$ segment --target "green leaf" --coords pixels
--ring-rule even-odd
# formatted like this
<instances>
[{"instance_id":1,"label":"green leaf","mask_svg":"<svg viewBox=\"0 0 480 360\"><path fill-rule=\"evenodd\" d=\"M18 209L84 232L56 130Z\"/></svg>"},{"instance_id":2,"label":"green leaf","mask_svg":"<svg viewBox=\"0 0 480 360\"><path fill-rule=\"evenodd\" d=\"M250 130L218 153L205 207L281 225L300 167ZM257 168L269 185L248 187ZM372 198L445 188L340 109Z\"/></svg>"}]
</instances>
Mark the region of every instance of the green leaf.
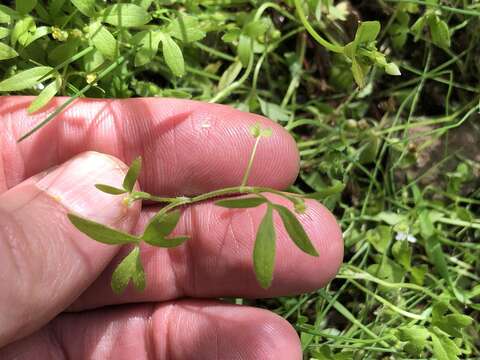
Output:
<instances>
[{"instance_id":1,"label":"green leaf","mask_svg":"<svg viewBox=\"0 0 480 360\"><path fill-rule=\"evenodd\" d=\"M107 28L103 26L100 22L94 22L89 27L89 35L93 45L99 50L102 55L109 59L114 59L117 55L117 41Z\"/></svg>"},{"instance_id":2,"label":"green leaf","mask_svg":"<svg viewBox=\"0 0 480 360\"><path fill-rule=\"evenodd\" d=\"M36 25L33 17L29 16L24 18L17 21L11 33L10 39L12 46L16 45L17 41L24 46L28 42L29 38L34 34L36 29Z\"/></svg>"},{"instance_id":3,"label":"green leaf","mask_svg":"<svg viewBox=\"0 0 480 360\"><path fill-rule=\"evenodd\" d=\"M27 89L32 87L42 80L46 80L53 75L46 76L53 68L46 66L37 66L20 72L7 79L3 80L0 84L0 92L4 92L17 91Z\"/></svg>"},{"instance_id":4,"label":"green leaf","mask_svg":"<svg viewBox=\"0 0 480 360\"><path fill-rule=\"evenodd\" d=\"M21 14L26 14L30 12L30 11L34 9L37 3L37 0L16 0L16 10Z\"/></svg>"},{"instance_id":5,"label":"green leaf","mask_svg":"<svg viewBox=\"0 0 480 360\"><path fill-rule=\"evenodd\" d=\"M392 248L392 253L394 257L397 261L400 264L406 269L410 269L411 265L411 259L412 251L411 247L408 242L409 241L396 241Z\"/></svg>"},{"instance_id":6,"label":"green leaf","mask_svg":"<svg viewBox=\"0 0 480 360\"><path fill-rule=\"evenodd\" d=\"M281 205L273 205L274 209L277 211L281 218L285 228L290 237L297 246L304 252L313 256L320 256L316 250L310 240L302 225L295 215L287 208Z\"/></svg>"},{"instance_id":7,"label":"green leaf","mask_svg":"<svg viewBox=\"0 0 480 360\"><path fill-rule=\"evenodd\" d=\"M436 16L428 17L428 23L429 25L432 42L436 45L441 48L450 48L451 44L451 40L450 31L447 23Z\"/></svg>"},{"instance_id":8,"label":"green leaf","mask_svg":"<svg viewBox=\"0 0 480 360\"><path fill-rule=\"evenodd\" d=\"M405 347L405 349L410 355L415 356L419 356L427 344L427 340L430 336L429 331L425 328L421 326L414 326L416 325L408 327L402 327L398 329L396 335L399 340L404 342L408 342Z\"/></svg>"},{"instance_id":9,"label":"green leaf","mask_svg":"<svg viewBox=\"0 0 480 360\"><path fill-rule=\"evenodd\" d=\"M230 65L225 71L222 75L219 81L218 85L218 89L219 91L224 89L228 87L238 76L242 68L242 64L241 62L237 60L230 64Z\"/></svg>"},{"instance_id":10,"label":"green leaf","mask_svg":"<svg viewBox=\"0 0 480 360\"><path fill-rule=\"evenodd\" d=\"M6 23L8 24L14 21L12 20L16 18L20 15L18 13L9 7L8 7L4 5L0 5L0 23Z\"/></svg>"},{"instance_id":11,"label":"green leaf","mask_svg":"<svg viewBox=\"0 0 480 360\"><path fill-rule=\"evenodd\" d=\"M65 0L50 0L49 2L48 0L47 10L51 17L55 17L59 12L62 8L64 6Z\"/></svg>"},{"instance_id":12,"label":"green leaf","mask_svg":"<svg viewBox=\"0 0 480 360\"><path fill-rule=\"evenodd\" d=\"M4 27L0 27L0 39L2 39L8 36L9 36L10 32L10 29Z\"/></svg>"},{"instance_id":13,"label":"green leaf","mask_svg":"<svg viewBox=\"0 0 480 360\"><path fill-rule=\"evenodd\" d=\"M266 288L270 287L273 277L273 273L275 260L275 249L276 235L273 220L273 214L272 207L268 206L267 211L259 226L256 237L253 254L254 269L255 271L256 277L261 286L266 289Z\"/></svg>"},{"instance_id":14,"label":"green leaf","mask_svg":"<svg viewBox=\"0 0 480 360\"><path fill-rule=\"evenodd\" d=\"M36 40L51 33L51 28L46 26L41 26L36 28L34 33L25 40L22 45L25 47L29 46L32 43Z\"/></svg>"},{"instance_id":15,"label":"green leaf","mask_svg":"<svg viewBox=\"0 0 480 360\"><path fill-rule=\"evenodd\" d=\"M74 56L77 52L80 42L78 39L71 39L57 46L51 50L48 54L48 59L51 64L57 65L62 63Z\"/></svg>"},{"instance_id":16,"label":"green leaf","mask_svg":"<svg viewBox=\"0 0 480 360\"><path fill-rule=\"evenodd\" d=\"M172 36L180 40L185 43L197 41L203 39L207 34L201 29L198 21L195 17L180 13L178 14L180 15L167 26L166 31Z\"/></svg>"},{"instance_id":17,"label":"green leaf","mask_svg":"<svg viewBox=\"0 0 480 360\"><path fill-rule=\"evenodd\" d=\"M263 204L267 202L268 201L264 199L259 197L247 197L245 198L228 199L220 200L215 202L215 205L227 208L251 208L256 207Z\"/></svg>"},{"instance_id":18,"label":"green leaf","mask_svg":"<svg viewBox=\"0 0 480 360\"><path fill-rule=\"evenodd\" d=\"M238 44L237 49L237 53L241 63L245 67L248 65L252 50L252 40L251 38L247 36L242 34L243 35L240 35Z\"/></svg>"},{"instance_id":19,"label":"green leaf","mask_svg":"<svg viewBox=\"0 0 480 360\"><path fill-rule=\"evenodd\" d=\"M267 117L277 122L285 122L289 120L290 118L290 113L285 109L278 105L274 103L268 102L262 99L258 96L257 97L257 98L259 102L262 113Z\"/></svg>"},{"instance_id":20,"label":"green leaf","mask_svg":"<svg viewBox=\"0 0 480 360\"><path fill-rule=\"evenodd\" d=\"M431 332L432 341L433 349L433 354L437 360L457 360L460 353L460 350L454 342L446 336L442 334Z\"/></svg>"},{"instance_id":21,"label":"green leaf","mask_svg":"<svg viewBox=\"0 0 480 360\"><path fill-rule=\"evenodd\" d=\"M73 225L79 230L91 238L99 242L107 244L123 244L138 243L139 239L136 237L131 235L108 227L104 225L81 217L73 214L68 214L67 216Z\"/></svg>"},{"instance_id":22,"label":"green leaf","mask_svg":"<svg viewBox=\"0 0 480 360\"><path fill-rule=\"evenodd\" d=\"M95 17L96 13L95 7L96 1L97 0L71 0L71 3L84 15L88 17Z\"/></svg>"},{"instance_id":23,"label":"green leaf","mask_svg":"<svg viewBox=\"0 0 480 360\"><path fill-rule=\"evenodd\" d=\"M123 188L128 192L132 192L141 170L142 164L142 159L141 157L137 157L131 164L123 182Z\"/></svg>"},{"instance_id":24,"label":"green leaf","mask_svg":"<svg viewBox=\"0 0 480 360\"><path fill-rule=\"evenodd\" d=\"M145 277L145 273L141 261L140 254L140 250L138 246L135 247L120 263L115 270L112 275L111 284L112 290L117 294L121 294L127 287L130 281L132 281L136 289L141 291L145 289L146 284Z\"/></svg>"},{"instance_id":25,"label":"green leaf","mask_svg":"<svg viewBox=\"0 0 480 360\"><path fill-rule=\"evenodd\" d=\"M38 96L34 99L30 105L27 110L29 113L33 113L39 110L45 106L57 93L61 87L62 81L60 77L58 77L52 82L43 89Z\"/></svg>"},{"instance_id":26,"label":"green leaf","mask_svg":"<svg viewBox=\"0 0 480 360\"><path fill-rule=\"evenodd\" d=\"M109 185L103 184L95 184L95 187L101 191L112 195L118 195L127 193L128 192L124 189L120 189Z\"/></svg>"},{"instance_id":27,"label":"green leaf","mask_svg":"<svg viewBox=\"0 0 480 360\"><path fill-rule=\"evenodd\" d=\"M426 20L425 16L421 16L413 25L412 24L411 31L414 35L414 40L415 42L419 40L423 32L423 30L426 24Z\"/></svg>"},{"instance_id":28,"label":"green leaf","mask_svg":"<svg viewBox=\"0 0 480 360\"><path fill-rule=\"evenodd\" d=\"M0 43L0 60L4 60L13 58L18 56L18 54L14 49L7 45L1 42Z\"/></svg>"},{"instance_id":29,"label":"green leaf","mask_svg":"<svg viewBox=\"0 0 480 360\"><path fill-rule=\"evenodd\" d=\"M133 43L140 46L135 56L135 66L142 66L148 63L153 59L157 52L159 43L161 41L163 34L157 31L143 31L136 34L132 39Z\"/></svg>"},{"instance_id":30,"label":"green leaf","mask_svg":"<svg viewBox=\"0 0 480 360\"><path fill-rule=\"evenodd\" d=\"M361 23L360 23L355 36L355 41L357 44L365 42L366 43L376 40L381 28L380 22L376 21L366 21Z\"/></svg>"},{"instance_id":31,"label":"green leaf","mask_svg":"<svg viewBox=\"0 0 480 360\"><path fill-rule=\"evenodd\" d=\"M147 11L143 7L133 4L123 3L112 5L102 11L101 16L102 21L115 26L128 27L134 27L141 26L149 22L151 18Z\"/></svg>"},{"instance_id":32,"label":"green leaf","mask_svg":"<svg viewBox=\"0 0 480 360\"><path fill-rule=\"evenodd\" d=\"M144 232L141 238L149 244L154 246L168 248L179 246L189 238L188 236L183 236L171 238L166 238L175 228L180 218L181 214L179 209L163 214L158 214L151 219Z\"/></svg>"},{"instance_id":33,"label":"green leaf","mask_svg":"<svg viewBox=\"0 0 480 360\"><path fill-rule=\"evenodd\" d=\"M383 225L378 225L376 228L368 230L366 233L366 239L373 247L378 253L383 254L387 251L392 238L392 232L391 227Z\"/></svg>"},{"instance_id":34,"label":"green leaf","mask_svg":"<svg viewBox=\"0 0 480 360\"><path fill-rule=\"evenodd\" d=\"M439 328L450 335L454 337L463 338L462 329L471 325L473 321L471 317L461 314L453 314L445 315L447 309L447 303L443 302L439 302L433 306L432 315L432 325Z\"/></svg>"},{"instance_id":35,"label":"green leaf","mask_svg":"<svg viewBox=\"0 0 480 360\"><path fill-rule=\"evenodd\" d=\"M353 59L352 64L352 68L351 68L353 76L357 85L361 88L365 86L365 79L368 73L370 67L362 64L356 59Z\"/></svg>"},{"instance_id":36,"label":"green leaf","mask_svg":"<svg viewBox=\"0 0 480 360\"><path fill-rule=\"evenodd\" d=\"M165 62L174 75L180 77L184 75L185 71L184 64L184 60L182 52L180 48L176 43L169 35L165 35L162 39L163 51L163 55Z\"/></svg>"}]
</instances>

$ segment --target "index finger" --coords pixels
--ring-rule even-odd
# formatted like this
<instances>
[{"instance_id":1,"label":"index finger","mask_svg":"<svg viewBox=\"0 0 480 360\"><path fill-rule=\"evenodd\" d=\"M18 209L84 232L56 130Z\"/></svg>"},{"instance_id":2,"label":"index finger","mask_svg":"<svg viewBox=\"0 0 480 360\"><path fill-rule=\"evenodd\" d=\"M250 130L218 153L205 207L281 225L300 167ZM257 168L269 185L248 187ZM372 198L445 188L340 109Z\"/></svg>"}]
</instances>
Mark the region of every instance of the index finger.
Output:
<instances>
[{"instance_id":1,"label":"index finger","mask_svg":"<svg viewBox=\"0 0 480 360\"><path fill-rule=\"evenodd\" d=\"M263 139L257 153L250 177L251 184L276 188L285 188L293 182L298 173L299 157L295 142L282 127L261 116L239 111L227 106L184 100L152 98L138 98L122 100L79 99L50 123L22 142L17 144L17 139L46 117L67 98L55 98L47 108L33 115L29 115L26 110L33 97L0 97L0 167L9 171L0 172L0 192L14 186L32 175L63 162L77 154L91 150L112 155L128 163L139 155L144 158L144 166L140 181L143 190L153 193L172 196L197 194L223 187L240 185L254 142L248 130L257 122L273 129L272 137Z\"/></svg>"}]
</instances>

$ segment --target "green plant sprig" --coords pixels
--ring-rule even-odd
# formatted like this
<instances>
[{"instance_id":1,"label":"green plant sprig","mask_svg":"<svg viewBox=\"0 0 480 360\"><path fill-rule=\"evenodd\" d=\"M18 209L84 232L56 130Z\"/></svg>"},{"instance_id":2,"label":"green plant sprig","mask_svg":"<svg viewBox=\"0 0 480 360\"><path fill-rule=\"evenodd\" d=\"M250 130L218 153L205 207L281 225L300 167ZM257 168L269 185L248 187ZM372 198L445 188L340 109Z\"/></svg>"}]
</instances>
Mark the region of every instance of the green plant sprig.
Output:
<instances>
[{"instance_id":1,"label":"green plant sprig","mask_svg":"<svg viewBox=\"0 0 480 360\"><path fill-rule=\"evenodd\" d=\"M71 213L67 215L72 224L79 230L93 239L104 244L117 245L129 244L134 246L130 252L119 264L112 274L111 286L114 292L119 294L123 292L131 281L136 289L142 291L146 286L146 277L140 256L140 243L144 242L154 247L169 248L179 246L189 239L188 235L171 236L181 216L181 207L188 205L231 195L251 195L246 197L236 198L225 198L215 201L215 205L230 209L246 209L266 205L266 211L257 231L253 252L254 271L258 282L264 288L269 288L272 282L274 269L276 234L273 219L274 211L278 214L290 238L299 249L312 256L319 256L306 232L294 213L284 206L270 201L264 194L269 193L281 196L292 202L296 213L300 214L306 211L305 196L293 194L265 187L246 186L248 179L261 138L271 136L271 129L262 129L258 123L251 130L251 134L256 140L240 186L230 187L217 190L191 197L182 196L173 198L156 196L145 192L135 190L135 185L140 174L142 163L140 156L132 162L120 188L104 184L95 184L96 188L103 192L116 196L125 195L124 202L125 206L130 206L136 201L145 200L167 204L148 223L142 235L136 236L117 230Z\"/></svg>"}]
</instances>

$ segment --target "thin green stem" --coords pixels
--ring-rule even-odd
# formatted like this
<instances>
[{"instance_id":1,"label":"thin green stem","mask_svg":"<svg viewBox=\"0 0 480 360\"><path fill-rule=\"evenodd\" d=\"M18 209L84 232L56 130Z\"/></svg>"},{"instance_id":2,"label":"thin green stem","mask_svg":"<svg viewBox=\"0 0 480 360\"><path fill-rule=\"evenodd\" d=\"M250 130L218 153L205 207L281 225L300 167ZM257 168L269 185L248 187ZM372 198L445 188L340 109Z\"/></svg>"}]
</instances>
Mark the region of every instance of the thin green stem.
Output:
<instances>
[{"instance_id":1,"label":"thin green stem","mask_svg":"<svg viewBox=\"0 0 480 360\"><path fill-rule=\"evenodd\" d=\"M316 31L310 24L307 19L303 10L302 3L300 0L294 0L295 7L302 23L306 29L310 34L319 44L323 46L327 49L333 52L338 53L344 53L344 48L345 47L333 44L326 40L321 36Z\"/></svg>"},{"instance_id":2,"label":"thin green stem","mask_svg":"<svg viewBox=\"0 0 480 360\"><path fill-rule=\"evenodd\" d=\"M262 136L258 136L256 139L250 158L245 172L241 183L241 186L246 186L248 181L248 180L251 170L255 156L261 137Z\"/></svg>"}]
</instances>

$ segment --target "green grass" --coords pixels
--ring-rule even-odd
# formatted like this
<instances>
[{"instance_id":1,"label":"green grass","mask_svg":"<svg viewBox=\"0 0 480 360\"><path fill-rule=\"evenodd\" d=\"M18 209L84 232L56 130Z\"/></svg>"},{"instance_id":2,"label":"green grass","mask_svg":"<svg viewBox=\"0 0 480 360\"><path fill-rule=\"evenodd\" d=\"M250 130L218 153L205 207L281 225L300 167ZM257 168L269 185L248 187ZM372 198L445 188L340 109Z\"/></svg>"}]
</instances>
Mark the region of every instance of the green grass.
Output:
<instances>
[{"instance_id":1,"label":"green grass","mask_svg":"<svg viewBox=\"0 0 480 360\"><path fill-rule=\"evenodd\" d=\"M97 97L172 96L229 104L239 109L263 114L285 126L296 139L301 155L301 175L292 190L302 193L313 193L336 214L341 223L345 240L345 263L335 281L313 294L259 301L244 301L276 311L297 327L307 359L349 359L478 358L480 354L480 221L479 160L480 62L480 5L475 0L423 1L353 1L346 7L328 0L314 1L282 1L276 2L229 0L182 1L140 0L131 2L143 6L131 27L105 14L99 17L104 25L89 26L88 13L99 14L105 5L88 8L89 1L48 1L24 1L23 15L0 6L0 34L9 48L1 49L0 76L1 80L37 66L49 66L40 76L24 79L25 88L12 90L0 82L0 90L6 93L38 94L41 90L30 83L53 84L43 96L46 102L52 94ZM359 44L354 56L331 52L354 40L358 20L379 20L382 26L376 40ZM399 65L402 77L385 75L383 61ZM352 60L360 62L355 78L352 73ZM305 18L294 7L302 8Z\"/></svg>"}]
</instances>

